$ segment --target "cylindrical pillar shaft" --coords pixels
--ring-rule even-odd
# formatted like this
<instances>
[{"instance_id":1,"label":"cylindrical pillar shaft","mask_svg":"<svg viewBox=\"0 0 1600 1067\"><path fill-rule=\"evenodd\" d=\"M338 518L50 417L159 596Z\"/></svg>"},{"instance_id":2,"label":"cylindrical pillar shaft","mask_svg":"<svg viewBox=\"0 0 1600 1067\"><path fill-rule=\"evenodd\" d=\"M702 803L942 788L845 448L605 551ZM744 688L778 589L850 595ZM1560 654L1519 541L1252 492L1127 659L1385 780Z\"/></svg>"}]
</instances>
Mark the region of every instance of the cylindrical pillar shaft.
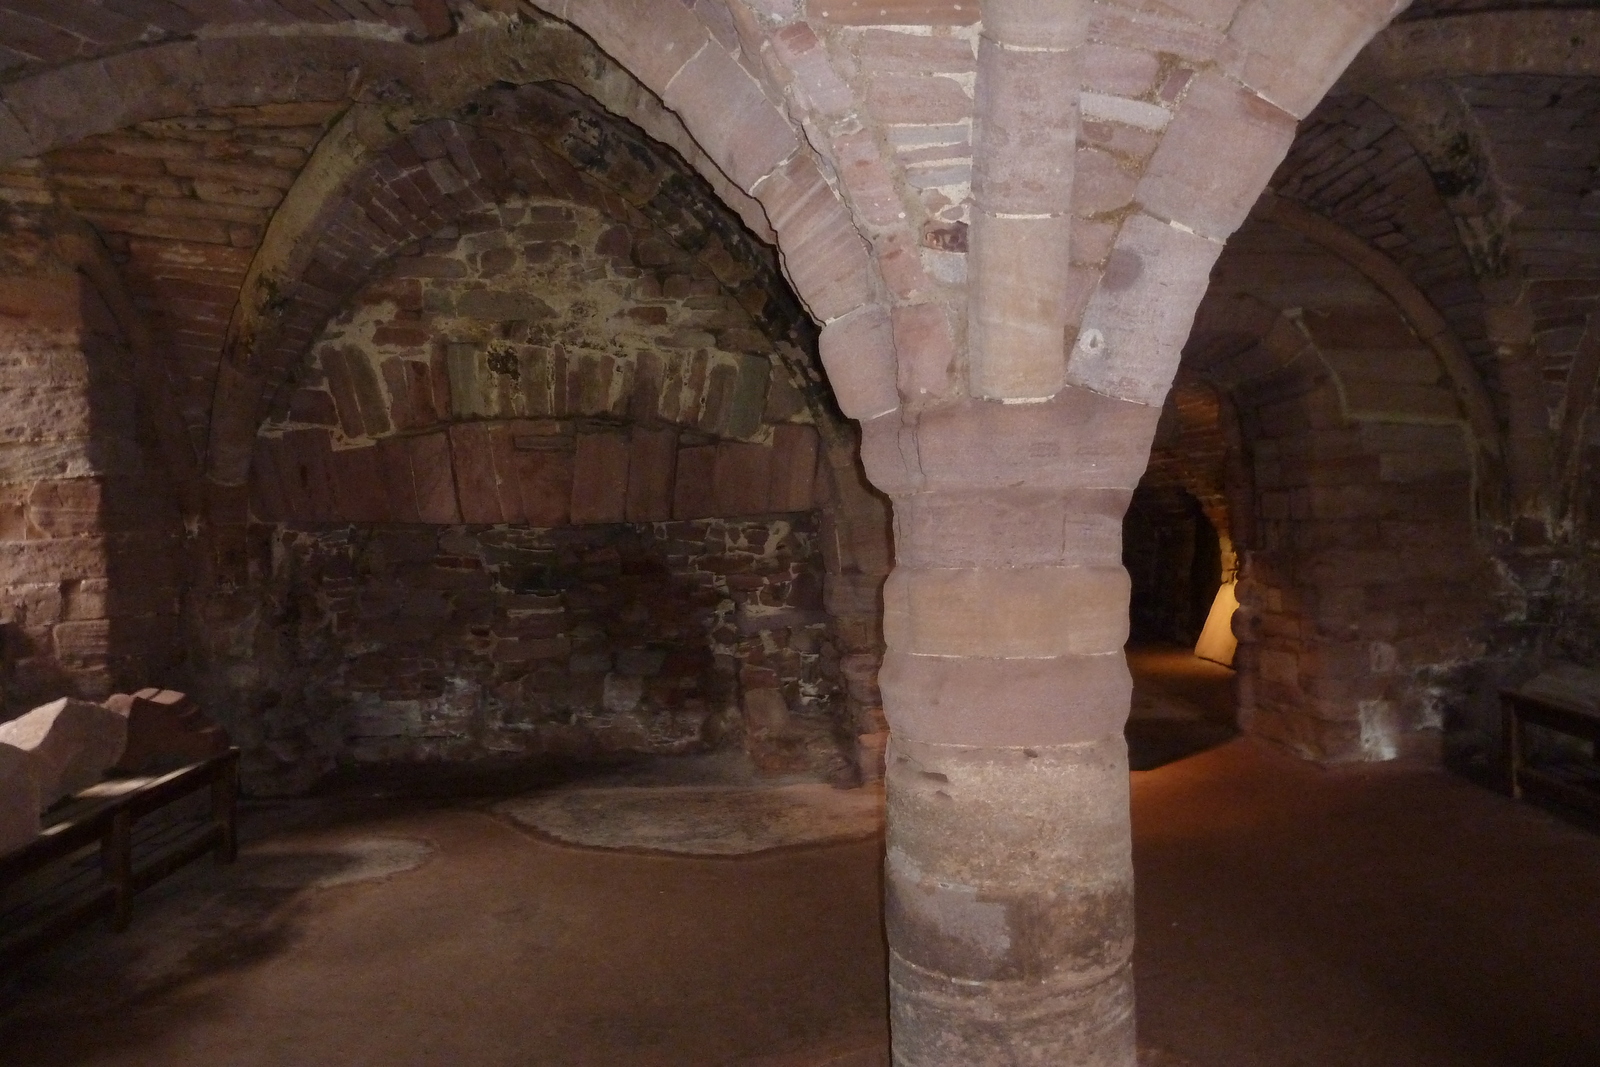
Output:
<instances>
[{"instance_id":1,"label":"cylindrical pillar shaft","mask_svg":"<svg viewBox=\"0 0 1600 1067\"><path fill-rule=\"evenodd\" d=\"M898 1067L986 1067L990 1064L1131 1067L1134 1062L1131 859L1126 748L1122 734L1132 688L1124 657L1129 583L1120 561L1120 522L1144 461L1156 411L1071 388L1046 404L1016 406L969 400L905 421L895 414L865 426L863 453L869 474L895 501L897 564L884 590L886 655L880 681L892 733L887 762L888 818L886 882L894 1061Z\"/></svg>"}]
</instances>

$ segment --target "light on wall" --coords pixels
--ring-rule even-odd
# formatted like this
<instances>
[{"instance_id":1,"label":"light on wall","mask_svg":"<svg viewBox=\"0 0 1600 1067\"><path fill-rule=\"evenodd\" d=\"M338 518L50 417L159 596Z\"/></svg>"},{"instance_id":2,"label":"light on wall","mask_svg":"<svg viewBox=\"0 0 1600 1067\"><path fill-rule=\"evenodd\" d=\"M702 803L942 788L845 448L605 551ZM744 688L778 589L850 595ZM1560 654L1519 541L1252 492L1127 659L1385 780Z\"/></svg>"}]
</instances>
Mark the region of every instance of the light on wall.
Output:
<instances>
[{"instance_id":1,"label":"light on wall","mask_svg":"<svg viewBox=\"0 0 1600 1067\"><path fill-rule=\"evenodd\" d=\"M1221 585L1195 647L1195 656L1232 667L1238 642L1231 628L1232 617L1239 605L1236 596L1236 582L1231 581Z\"/></svg>"}]
</instances>

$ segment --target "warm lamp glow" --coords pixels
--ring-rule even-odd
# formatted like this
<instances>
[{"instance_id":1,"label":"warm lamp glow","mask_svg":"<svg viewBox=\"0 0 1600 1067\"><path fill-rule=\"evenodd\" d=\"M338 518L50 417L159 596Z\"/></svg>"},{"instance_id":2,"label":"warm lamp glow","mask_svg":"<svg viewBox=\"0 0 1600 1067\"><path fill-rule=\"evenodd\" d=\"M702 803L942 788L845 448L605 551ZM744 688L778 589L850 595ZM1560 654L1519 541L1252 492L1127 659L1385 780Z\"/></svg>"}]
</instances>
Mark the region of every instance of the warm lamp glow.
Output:
<instances>
[{"instance_id":1,"label":"warm lamp glow","mask_svg":"<svg viewBox=\"0 0 1600 1067\"><path fill-rule=\"evenodd\" d=\"M1195 656L1232 667L1237 646L1237 640L1231 628L1232 617L1238 606L1234 582L1227 582L1220 587L1195 648Z\"/></svg>"}]
</instances>

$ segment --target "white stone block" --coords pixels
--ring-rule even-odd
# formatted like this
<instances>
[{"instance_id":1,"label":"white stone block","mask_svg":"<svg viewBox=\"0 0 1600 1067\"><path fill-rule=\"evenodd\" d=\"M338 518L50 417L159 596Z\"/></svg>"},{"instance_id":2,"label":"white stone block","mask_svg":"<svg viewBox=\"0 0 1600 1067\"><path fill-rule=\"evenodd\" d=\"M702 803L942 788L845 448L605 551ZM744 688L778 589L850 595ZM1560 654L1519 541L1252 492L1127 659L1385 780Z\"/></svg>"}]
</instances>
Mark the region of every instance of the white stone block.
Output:
<instances>
[{"instance_id":1,"label":"white stone block","mask_svg":"<svg viewBox=\"0 0 1600 1067\"><path fill-rule=\"evenodd\" d=\"M0 725L0 742L35 756L41 809L47 808L61 798L98 783L123 754L127 735L127 720L104 706L70 698L62 698Z\"/></svg>"}]
</instances>

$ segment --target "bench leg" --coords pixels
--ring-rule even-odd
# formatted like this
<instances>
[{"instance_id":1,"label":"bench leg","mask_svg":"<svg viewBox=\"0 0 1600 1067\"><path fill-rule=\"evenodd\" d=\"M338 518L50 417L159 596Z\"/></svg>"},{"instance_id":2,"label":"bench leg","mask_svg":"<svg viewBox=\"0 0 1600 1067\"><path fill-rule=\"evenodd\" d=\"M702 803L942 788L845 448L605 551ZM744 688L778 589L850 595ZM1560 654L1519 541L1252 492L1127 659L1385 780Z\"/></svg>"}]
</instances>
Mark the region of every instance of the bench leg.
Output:
<instances>
[{"instance_id":1,"label":"bench leg","mask_svg":"<svg viewBox=\"0 0 1600 1067\"><path fill-rule=\"evenodd\" d=\"M118 931L126 929L131 919L131 907L133 892L133 875L131 849L131 818L126 810L115 813L110 829L102 840L101 855L103 875L112 888L114 905L112 920L113 928Z\"/></svg>"},{"instance_id":2,"label":"bench leg","mask_svg":"<svg viewBox=\"0 0 1600 1067\"><path fill-rule=\"evenodd\" d=\"M1520 779L1520 771L1522 763L1522 732L1520 719L1514 706L1509 700L1502 704L1503 742L1506 775L1511 797L1516 800L1522 800L1522 789Z\"/></svg>"},{"instance_id":3,"label":"bench leg","mask_svg":"<svg viewBox=\"0 0 1600 1067\"><path fill-rule=\"evenodd\" d=\"M217 865L232 864L237 856L237 802L238 786L237 765L231 762L220 769L211 785L212 815L214 822L221 828L222 838L214 857Z\"/></svg>"}]
</instances>

